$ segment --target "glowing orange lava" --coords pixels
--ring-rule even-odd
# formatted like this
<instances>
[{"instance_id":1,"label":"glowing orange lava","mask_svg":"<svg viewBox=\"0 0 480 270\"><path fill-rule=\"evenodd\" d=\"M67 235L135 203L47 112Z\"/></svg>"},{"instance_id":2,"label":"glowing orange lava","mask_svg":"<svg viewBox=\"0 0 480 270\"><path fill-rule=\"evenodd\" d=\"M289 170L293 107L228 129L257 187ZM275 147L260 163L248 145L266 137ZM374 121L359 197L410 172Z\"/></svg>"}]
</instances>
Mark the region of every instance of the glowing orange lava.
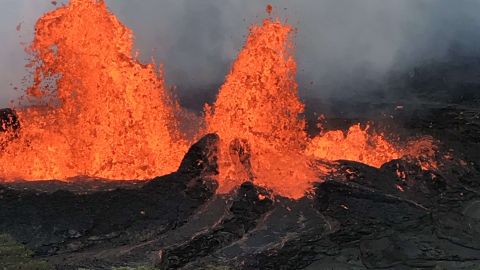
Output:
<instances>
[{"instance_id":1,"label":"glowing orange lava","mask_svg":"<svg viewBox=\"0 0 480 270\"><path fill-rule=\"evenodd\" d=\"M288 25L283 24L277 20L265 19L262 26L254 25L250 30L250 34L244 46L219 92L216 102L212 108L207 107L206 120L208 132L218 132L222 142L221 149L220 179L221 191L229 190L233 186L253 177L256 184L262 185L273 189L282 194L292 197L302 196L305 191L309 186L309 182L315 179L315 175L308 165L308 160L303 153L307 142L307 136L305 130L305 122L301 117L304 106L297 97L297 85L295 80L296 70L296 64L292 54L293 47L290 39L293 29ZM236 139L244 141L251 150L250 157L252 176L245 172L244 166L235 161L235 154L231 154L231 143Z\"/></svg>"},{"instance_id":2,"label":"glowing orange lava","mask_svg":"<svg viewBox=\"0 0 480 270\"><path fill-rule=\"evenodd\" d=\"M21 126L19 138L10 142L0 156L0 177L7 180L22 179L62 179L82 175L112 179L140 179L153 177L175 171L188 146L178 131L175 115L178 107L165 88L163 78L153 65L142 65L132 57L132 33L108 11L104 2L96 0L73 0L68 4L44 15L36 24L34 40L31 49L35 56L33 65L35 83L27 92L29 107L17 109Z\"/></svg>"},{"instance_id":3,"label":"glowing orange lava","mask_svg":"<svg viewBox=\"0 0 480 270\"><path fill-rule=\"evenodd\" d=\"M0 179L5 180L67 179L78 176L86 176L110 179L145 179L169 173L176 170L189 145L180 131L178 117L182 111L165 86L162 75L153 64L143 65L132 56L132 33L107 8L102 0L71 0L69 4L58 8L40 18L36 25L35 37L31 48L34 58L31 65L34 71L34 84L27 91L24 103L16 109L21 126L18 134L5 133L1 135ZM296 68L291 37L295 29L276 19L265 19L262 25L253 25L247 40L218 94L215 104L205 106L205 129L197 133L216 132L220 137L219 180L221 192L227 192L244 181L251 180L284 196L298 198L311 188L311 182L319 180L319 175L327 173L331 168L318 165L315 160L354 160L378 167L391 160L407 155L412 156L425 155L425 151L433 151L430 142L414 143L402 150L380 134L372 132L357 125L352 126L346 134L341 131L324 132L312 139L307 136L303 117L304 106L297 96ZM426 169L436 165L428 161L428 152L421 165ZM267 13L272 13L272 6L267 6Z\"/></svg>"},{"instance_id":4,"label":"glowing orange lava","mask_svg":"<svg viewBox=\"0 0 480 270\"><path fill-rule=\"evenodd\" d=\"M349 160L361 162L375 167L379 167L389 161L400 158L402 155L398 148L386 139L382 134L368 134L368 128L362 129L358 123L350 127L346 134L342 131L338 130L325 132L313 138L310 142L306 150L306 154L318 159L337 160Z\"/></svg>"},{"instance_id":5,"label":"glowing orange lava","mask_svg":"<svg viewBox=\"0 0 480 270\"><path fill-rule=\"evenodd\" d=\"M331 166L319 166L314 160L353 160L377 167L387 162L415 152L415 142L406 152L387 140L383 134L371 132L367 128L362 129L359 124L351 126L346 134L342 131L329 131L310 139L305 132L305 122L302 117L304 106L297 96L296 71L296 63L292 54L293 48L291 37L293 30L290 26L273 19L265 19L262 25L254 25L244 46L220 90L214 106L206 106L206 122L208 132L217 132L221 139L220 174L220 192L224 192L246 180L252 180L257 184L271 189L279 194L293 198L302 197L311 186L311 181L318 181L319 175L331 172Z\"/></svg>"}]
</instances>

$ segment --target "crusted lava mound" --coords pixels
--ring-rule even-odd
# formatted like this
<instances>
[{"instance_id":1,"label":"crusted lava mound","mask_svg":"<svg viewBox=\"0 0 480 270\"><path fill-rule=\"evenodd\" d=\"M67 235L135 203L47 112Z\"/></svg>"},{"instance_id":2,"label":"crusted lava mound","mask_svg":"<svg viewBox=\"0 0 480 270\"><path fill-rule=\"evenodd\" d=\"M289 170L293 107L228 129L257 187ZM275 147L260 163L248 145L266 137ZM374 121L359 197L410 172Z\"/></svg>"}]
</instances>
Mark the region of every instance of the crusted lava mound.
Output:
<instances>
[{"instance_id":1,"label":"crusted lava mound","mask_svg":"<svg viewBox=\"0 0 480 270\"><path fill-rule=\"evenodd\" d=\"M474 167L462 166L453 162L438 172L425 171L416 163L406 159L395 160L376 168L354 162L340 161L336 172L323 182L318 182L311 193L298 200L281 197L251 182L246 182L229 194L216 194L218 135L209 134L193 145L183 160L177 172L151 180L145 184L87 193L61 190L44 192L23 185L11 185L0 188L0 232L9 234L35 252L36 255L59 269L110 269L114 266L154 266L160 269L208 269L215 266L224 269L407 269L413 268L440 269L469 269L480 262L480 175Z\"/></svg>"}]
</instances>

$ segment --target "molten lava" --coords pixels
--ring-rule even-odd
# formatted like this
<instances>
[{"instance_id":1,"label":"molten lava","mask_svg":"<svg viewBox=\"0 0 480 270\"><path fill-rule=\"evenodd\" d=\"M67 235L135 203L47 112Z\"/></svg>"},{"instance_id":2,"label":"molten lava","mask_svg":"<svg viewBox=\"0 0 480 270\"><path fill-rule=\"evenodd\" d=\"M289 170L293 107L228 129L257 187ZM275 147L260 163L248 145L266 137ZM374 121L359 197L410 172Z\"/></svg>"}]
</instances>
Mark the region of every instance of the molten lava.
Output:
<instances>
[{"instance_id":1,"label":"molten lava","mask_svg":"<svg viewBox=\"0 0 480 270\"><path fill-rule=\"evenodd\" d=\"M142 65L132 55L132 33L108 11L104 2L99 0L71 0L69 4L44 15L36 24L35 38L30 49L34 56L31 66L34 71L34 85L28 89L24 100L16 110L21 127L19 131L4 132L0 140L2 151L0 158L0 179L7 180L67 179L78 176L86 176L110 179L146 179L172 172L177 168L189 145L179 130L178 117L181 110L165 86L162 75L153 64ZM328 160L349 159L378 167L391 160L407 155L412 156L419 155L421 149L433 149L427 141L422 148L415 145L402 150L383 136L354 124L345 135L342 131L324 132L312 139L307 136L303 117L304 106L297 96L296 69L291 38L294 28L275 19L264 19L262 25L252 26L247 40L218 94L215 105L205 107L205 129L197 133L216 132L220 137L219 180L221 192L227 192L247 179L271 189L279 194L293 198L301 197L311 187L310 183L329 171L332 167L319 165L315 160ZM422 164L426 169L433 164L424 159ZM266 12L271 13L273 9L269 5Z\"/></svg>"},{"instance_id":2,"label":"molten lava","mask_svg":"<svg viewBox=\"0 0 480 270\"><path fill-rule=\"evenodd\" d=\"M66 179L80 175L113 179L144 179L175 171L188 146L177 130L176 115L178 107L165 88L163 79L153 65L142 65L132 57L132 33L108 11L104 2L95 0L72 0L69 4L44 15L36 24L34 40L31 49L35 57L31 65L34 69L34 84L27 92L28 108L17 108L21 127L19 138L10 142L0 156L0 177L7 180L20 179Z\"/></svg>"},{"instance_id":3,"label":"molten lava","mask_svg":"<svg viewBox=\"0 0 480 270\"><path fill-rule=\"evenodd\" d=\"M343 131L329 131L310 139L305 132L305 122L303 118L304 106L297 96L296 71L296 63L292 54L293 48L291 37L293 30L290 26L273 19L264 19L262 26L254 25L242 50L239 54L219 93L214 106L206 106L206 123L208 132L217 132L221 137L220 176L220 192L226 191L246 180L252 180L257 184L269 188L282 195L293 198L301 197L312 187L310 183L323 174L331 172L332 167L320 165L313 160L353 160L377 167L387 162L415 152L416 144L413 140L410 148L403 150L387 140L383 134L371 132L367 128L362 129L359 124L352 126L345 135Z\"/></svg>"},{"instance_id":4,"label":"molten lava","mask_svg":"<svg viewBox=\"0 0 480 270\"><path fill-rule=\"evenodd\" d=\"M309 182L315 179L315 175L308 164L308 160L303 153L307 142L307 136L305 130L305 122L301 117L304 106L297 97L296 70L296 64L292 54L293 46L290 39L293 29L288 25L283 24L277 20L265 19L262 26L254 25L250 30L250 34L245 45L239 55L219 92L216 102L212 108L207 106L206 119L208 132L217 132L221 139L220 177L221 191L225 191L247 179L252 180L257 184L271 188L282 194L293 197L302 196L309 186ZM243 164L237 161L237 154L232 149L238 141L244 142L245 148L250 149L250 164Z\"/></svg>"},{"instance_id":5,"label":"molten lava","mask_svg":"<svg viewBox=\"0 0 480 270\"><path fill-rule=\"evenodd\" d=\"M402 155L398 148L388 141L382 134L368 133L368 128L362 129L358 123L350 127L346 134L342 131L338 130L325 132L313 138L310 142L306 150L306 154L317 159L338 160L349 160L361 162L375 167L379 167L389 161L400 158Z\"/></svg>"}]
</instances>

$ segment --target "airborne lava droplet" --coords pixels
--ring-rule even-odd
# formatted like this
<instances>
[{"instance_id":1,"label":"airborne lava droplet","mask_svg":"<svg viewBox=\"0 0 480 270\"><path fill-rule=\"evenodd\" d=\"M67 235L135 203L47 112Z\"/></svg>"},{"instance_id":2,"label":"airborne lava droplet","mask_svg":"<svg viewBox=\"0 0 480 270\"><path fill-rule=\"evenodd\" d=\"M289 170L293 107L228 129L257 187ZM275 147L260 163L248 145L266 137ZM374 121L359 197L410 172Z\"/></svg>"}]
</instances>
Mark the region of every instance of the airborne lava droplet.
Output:
<instances>
[{"instance_id":1,"label":"airborne lava droplet","mask_svg":"<svg viewBox=\"0 0 480 270\"><path fill-rule=\"evenodd\" d=\"M266 12L269 14L271 14L273 10L273 8L271 4L267 4L266 8Z\"/></svg>"}]
</instances>

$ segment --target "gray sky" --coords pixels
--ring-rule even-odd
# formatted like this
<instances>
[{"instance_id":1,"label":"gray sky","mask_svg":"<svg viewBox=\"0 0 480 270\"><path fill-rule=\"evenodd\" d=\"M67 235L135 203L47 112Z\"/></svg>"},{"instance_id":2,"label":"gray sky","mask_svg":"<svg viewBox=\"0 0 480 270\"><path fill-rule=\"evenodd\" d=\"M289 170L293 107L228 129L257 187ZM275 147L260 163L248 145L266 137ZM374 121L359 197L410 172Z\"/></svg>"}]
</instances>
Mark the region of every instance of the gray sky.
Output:
<instances>
[{"instance_id":1,"label":"gray sky","mask_svg":"<svg viewBox=\"0 0 480 270\"><path fill-rule=\"evenodd\" d=\"M337 91L347 95L352 90L348 87L343 88L344 84L355 84L358 77L380 80L394 67L406 67L423 60L442 58L454 42L467 49L476 50L480 33L480 1L454 0L270 0L106 0L110 8L128 27L133 29L136 41L136 47L140 50L142 59L148 61L153 57L165 66L167 82L171 85L178 85L181 91L191 91L220 84L244 41L249 25L253 22L258 22L264 17L266 4L271 3L280 15L300 30L296 38L298 66L298 77L303 95L323 96ZM0 0L0 105L5 106L9 100L19 95L20 91L13 90L14 86L22 87L22 79L26 74L24 68L26 56L20 43L31 41L34 22L44 12L55 7L48 0ZM22 22L21 31L17 32L15 27Z\"/></svg>"}]
</instances>

